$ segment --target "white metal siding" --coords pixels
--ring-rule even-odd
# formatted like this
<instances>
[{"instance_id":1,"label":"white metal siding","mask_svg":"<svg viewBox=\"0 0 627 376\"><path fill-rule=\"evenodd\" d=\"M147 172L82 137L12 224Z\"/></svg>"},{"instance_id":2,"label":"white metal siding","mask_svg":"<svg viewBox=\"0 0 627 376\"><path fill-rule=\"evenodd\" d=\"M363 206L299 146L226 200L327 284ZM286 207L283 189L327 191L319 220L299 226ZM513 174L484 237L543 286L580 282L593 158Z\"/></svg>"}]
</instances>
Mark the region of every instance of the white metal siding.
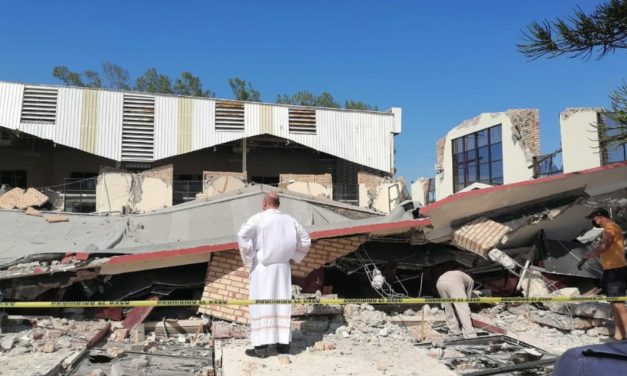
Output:
<instances>
[{"instance_id":1,"label":"white metal siding","mask_svg":"<svg viewBox=\"0 0 627 376\"><path fill-rule=\"evenodd\" d=\"M54 124L42 123L19 123L19 129L24 132L45 139L55 141L53 142L74 148L79 148L80 144L80 123L82 107L83 90L75 88L59 88L58 91L56 116L56 120Z\"/></svg>"},{"instance_id":2,"label":"white metal siding","mask_svg":"<svg viewBox=\"0 0 627 376\"><path fill-rule=\"evenodd\" d=\"M122 160L121 159L122 127L123 121L123 93L119 92L105 91L99 92L99 101L98 126L96 142L96 154L100 156L118 161Z\"/></svg>"},{"instance_id":3,"label":"white metal siding","mask_svg":"<svg viewBox=\"0 0 627 376\"><path fill-rule=\"evenodd\" d=\"M177 140L179 98L162 96L156 96L155 105L155 129L154 160L157 160L177 155Z\"/></svg>"},{"instance_id":4,"label":"white metal siding","mask_svg":"<svg viewBox=\"0 0 627 376\"><path fill-rule=\"evenodd\" d=\"M215 100L199 99L194 99L192 107L192 150L198 150L215 145L215 124L214 120L215 106Z\"/></svg>"},{"instance_id":5,"label":"white metal siding","mask_svg":"<svg viewBox=\"0 0 627 376\"><path fill-rule=\"evenodd\" d=\"M268 132L274 136L281 137L346 160L390 173L394 167L393 158L394 133L399 127L393 113L384 113L321 109L316 109L316 134L289 133L289 106L268 104L245 103L245 131L215 131L215 99L194 98L192 108L192 131L191 150L197 150ZM24 84L0 83L0 125L12 129L17 129L60 144L76 148L80 147L80 124L84 88L59 88L56 124L19 124L22 96ZM98 124L96 154L103 157L121 161L123 119L123 93L103 89L99 95ZM179 98L173 96L155 95L154 160L177 156L177 141ZM261 124L263 106L271 106L271 126ZM267 110L264 116L268 118Z\"/></svg>"},{"instance_id":6,"label":"white metal siding","mask_svg":"<svg viewBox=\"0 0 627 376\"><path fill-rule=\"evenodd\" d=\"M0 82L0 126L11 129L17 129L19 126L20 116L22 104L22 97L24 85L21 84L7 83Z\"/></svg>"},{"instance_id":7,"label":"white metal siding","mask_svg":"<svg viewBox=\"0 0 627 376\"><path fill-rule=\"evenodd\" d=\"M245 106L245 127L244 134L246 137L250 137L261 134L261 109L262 105L255 103L247 103Z\"/></svg>"},{"instance_id":8,"label":"white metal siding","mask_svg":"<svg viewBox=\"0 0 627 376\"><path fill-rule=\"evenodd\" d=\"M318 109L316 114L317 120L317 127L316 134L303 134L289 133L287 138L304 145L344 159L380 170L390 172L393 165L391 160L389 136L394 128L394 117L390 114L364 113Z\"/></svg>"}]
</instances>

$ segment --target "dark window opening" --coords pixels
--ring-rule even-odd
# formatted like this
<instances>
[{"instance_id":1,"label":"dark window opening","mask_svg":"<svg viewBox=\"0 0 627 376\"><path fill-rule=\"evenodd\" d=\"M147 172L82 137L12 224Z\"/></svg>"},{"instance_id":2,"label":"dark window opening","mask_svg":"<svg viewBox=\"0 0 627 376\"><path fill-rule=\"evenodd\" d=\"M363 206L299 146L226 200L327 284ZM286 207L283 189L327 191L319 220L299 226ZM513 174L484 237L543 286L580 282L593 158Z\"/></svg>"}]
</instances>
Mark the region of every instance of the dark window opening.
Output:
<instances>
[{"instance_id":1,"label":"dark window opening","mask_svg":"<svg viewBox=\"0 0 627 376\"><path fill-rule=\"evenodd\" d=\"M559 149L552 153L533 157L533 164L534 178L537 178L561 174L563 171L563 167L561 158L563 150Z\"/></svg>"},{"instance_id":2,"label":"dark window opening","mask_svg":"<svg viewBox=\"0 0 627 376\"><path fill-rule=\"evenodd\" d=\"M258 184L262 184L274 186L278 186L279 181L279 177L273 176L268 177L264 176L252 176L250 180Z\"/></svg>"},{"instance_id":3,"label":"dark window opening","mask_svg":"<svg viewBox=\"0 0 627 376\"><path fill-rule=\"evenodd\" d=\"M0 185L6 184L11 188L18 187L23 188L27 188L27 172L23 170L4 170L0 172Z\"/></svg>"},{"instance_id":4,"label":"dark window opening","mask_svg":"<svg viewBox=\"0 0 627 376\"><path fill-rule=\"evenodd\" d=\"M426 203L424 204L429 204L435 202L436 200L435 196L436 192L435 187L435 179L431 178L429 181L428 186Z\"/></svg>"},{"instance_id":5,"label":"dark window opening","mask_svg":"<svg viewBox=\"0 0 627 376\"><path fill-rule=\"evenodd\" d=\"M203 192L203 186L202 175L190 174L180 174L174 175L173 190L173 204L175 205L196 199L196 195Z\"/></svg>"},{"instance_id":6,"label":"dark window opening","mask_svg":"<svg viewBox=\"0 0 627 376\"><path fill-rule=\"evenodd\" d=\"M468 185L477 182L494 185L503 184L502 144L501 124L473 133L452 140L453 158L453 172L454 192L458 192Z\"/></svg>"}]
</instances>

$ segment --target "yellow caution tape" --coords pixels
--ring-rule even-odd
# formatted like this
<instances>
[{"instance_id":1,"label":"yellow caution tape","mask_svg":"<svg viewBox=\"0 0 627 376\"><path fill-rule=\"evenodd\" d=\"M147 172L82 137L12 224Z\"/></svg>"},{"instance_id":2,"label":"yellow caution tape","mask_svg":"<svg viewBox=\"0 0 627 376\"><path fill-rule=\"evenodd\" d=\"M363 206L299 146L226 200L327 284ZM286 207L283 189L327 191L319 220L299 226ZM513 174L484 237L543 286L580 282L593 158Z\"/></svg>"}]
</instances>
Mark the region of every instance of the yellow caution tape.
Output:
<instances>
[{"instance_id":1,"label":"yellow caution tape","mask_svg":"<svg viewBox=\"0 0 627 376\"><path fill-rule=\"evenodd\" d=\"M312 304L335 305L358 304L430 304L453 303L481 303L485 304L514 303L544 303L555 302L559 303L572 302L627 302L627 297L605 297L601 296L587 297L576 297L557 296L553 297L491 297L469 298L379 298L372 299L368 298L362 299L321 298L303 299L263 299L251 300L247 299L223 300L218 299L202 300L160 300L100 301L62 301L58 302L44 301L20 302L0 302L0 309L35 308L99 308L122 307L159 307L215 305L248 305L271 304Z\"/></svg>"}]
</instances>

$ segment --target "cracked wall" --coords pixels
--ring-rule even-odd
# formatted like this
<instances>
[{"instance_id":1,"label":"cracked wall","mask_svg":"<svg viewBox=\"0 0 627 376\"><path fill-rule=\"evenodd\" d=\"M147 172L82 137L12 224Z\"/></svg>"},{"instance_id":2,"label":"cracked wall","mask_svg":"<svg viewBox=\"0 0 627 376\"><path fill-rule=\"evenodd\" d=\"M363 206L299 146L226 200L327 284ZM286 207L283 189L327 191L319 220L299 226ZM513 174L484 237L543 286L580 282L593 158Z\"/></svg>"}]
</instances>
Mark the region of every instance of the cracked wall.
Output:
<instances>
[{"instance_id":1,"label":"cracked wall","mask_svg":"<svg viewBox=\"0 0 627 376\"><path fill-rule=\"evenodd\" d=\"M173 169L171 164L139 173L131 173L126 171L109 168L102 169L97 179L96 192L96 211L101 213L106 212L123 212L126 206L132 212L141 213L172 206L173 192Z\"/></svg>"}]
</instances>

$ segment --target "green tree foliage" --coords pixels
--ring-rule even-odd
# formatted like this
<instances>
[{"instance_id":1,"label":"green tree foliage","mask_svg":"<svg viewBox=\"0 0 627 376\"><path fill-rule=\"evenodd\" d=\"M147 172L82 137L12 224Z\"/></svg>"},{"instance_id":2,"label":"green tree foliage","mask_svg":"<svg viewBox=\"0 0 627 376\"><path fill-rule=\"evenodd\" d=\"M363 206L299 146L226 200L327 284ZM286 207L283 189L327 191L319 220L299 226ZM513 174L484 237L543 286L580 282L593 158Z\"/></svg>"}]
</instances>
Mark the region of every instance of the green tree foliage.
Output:
<instances>
[{"instance_id":1,"label":"green tree foliage","mask_svg":"<svg viewBox=\"0 0 627 376\"><path fill-rule=\"evenodd\" d=\"M300 91L292 95L285 95L287 94L278 95L276 102L277 103L316 107L341 108L341 106L329 92L323 92L319 95L316 95L308 91ZM344 108L348 109L361 110L378 111L378 107L366 103L361 101L347 100L345 102Z\"/></svg>"},{"instance_id":2,"label":"green tree foliage","mask_svg":"<svg viewBox=\"0 0 627 376\"><path fill-rule=\"evenodd\" d=\"M85 87L102 88L102 87L115 89L126 90L130 89L128 82L129 78L128 71L117 65L106 62L102 66L102 75L97 71L87 70L82 73L74 72L70 71L66 66L55 66L52 73L54 77L58 79L67 85L74 86Z\"/></svg>"},{"instance_id":3,"label":"green tree foliage","mask_svg":"<svg viewBox=\"0 0 627 376\"><path fill-rule=\"evenodd\" d=\"M378 111L378 107L377 106L373 106L363 102L359 101L347 100L345 103L344 108L349 109L359 110L374 111Z\"/></svg>"},{"instance_id":4,"label":"green tree foliage","mask_svg":"<svg viewBox=\"0 0 627 376\"><path fill-rule=\"evenodd\" d=\"M143 75L140 76L136 79L135 90L151 93L172 94L174 93L174 89L172 87L171 79L166 75L160 74L154 67L146 70Z\"/></svg>"},{"instance_id":5,"label":"green tree foliage","mask_svg":"<svg viewBox=\"0 0 627 376\"><path fill-rule=\"evenodd\" d=\"M214 97L215 93L209 90L203 90L201 82L199 78L186 71L182 73L180 78L176 80L175 84L174 89L175 94L191 96L202 97Z\"/></svg>"},{"instance_id":6,"label":"green tree foliage","mask_svg":"<svg viewBox=\"0 0 627 376\"><path fill-rule=\"evenodd\" d=\"M523 33L524 42L518 45L519 51L528 58L535 59L546 56L552 58L564 55L575 57L589 58L596 53L598 59L618 49L627 48L627 0L611 0L598 5L590 15L585 14L580 8L575 9L574 14L564 19L558 18L554 21L532 22ZM611 130L602 124L595 126L599 131L601 143L611 143L615 145L622 145L627 143L627 87L624 83L610 94L611 106L611 113L607 115L618 124Z\"/></svg>"},{"instance_id":7,"label":"green tree foliage","mask_svg":"<svg viewBox=\"0 0 627 376\"><path fill-rule=\"evenodd\" d=\"M627 84L624 83L613 91L610 96L611 102L612 102L610 112L606 115L615 122L615 124L609 125L602 122L592 125L597 129L600 136L599 138L601 142L607 145L609 149L621 146L622 145L627 144Z\"/></svg>"},{"instance_id":8,"label":"green tree foliage","mask_svg":"<svg viewBox=\"0 0 627 376\"><path fill-rule=\"evenodd\" d=\"M108 62L102 63L102 73L89 70L82 73L70 71L66 66L55 66L52 72L53 76L67 85L83 87L104 88L108 88L120 90L136 90L150 93L173 94L185 95L203 97L213 97L214 93L209 90L203 90L201 80L189 72L183 72L179 78L175 80L166 75L160 73L154 68L149 68L140 76L136 78L134 87L130 83L130 76L128 70L120 66Z\"/></svg>"},{"instance_id":9,"label":"green tree foliage","mask_svg":"<svg viewBox=\"0 0 627 376\"><path fill-rule=\"evenodd\" d=\"M533 59L545 56L552 58L566 54L572 57L591 57L596 50L599 58L604 56L613 51L627 47L627 0L611 0L606 3L598 5L591 15L587 15L580 8L574 9L574 15L564 19L558 18L554 21L545 21L541 23L535 21L530 24L524 33L524 42L518 45L519 51L526 56Z\"/></svg>"},{"instance_id":10,"label":"green tree foliage","mask_svg":"<svg viewBox=\"0 0 627 376\"><path fill-rule=\"evenodd\" d=\"M113 64L109 62L105 62L102 66L104 78L106 83L106 87L113 89L124 90L130 90L131 88L129 82L129 71L120 66Z\"/></svg>"},{"instance_id":11,"label":"green tree foliage","mask_svg":"<svg viewBox=\"0 0 627 376\"><path fill-rule=\"evenodd\" d=\"M246 81L239 78L230 78L228 81L233 93L235 99L243 101L261 101L261 93L253 88L251 83Z\"/></svg>"},{"instance_id":12,"label":"green tree foliage","mask_svg":"<svg viewBox=\"0 0 627 376\"><path fill-rule=\"evenodd\" d=\"M70 70L64 66L54 66L52 73L53 76L67 85L84 87L87 85L83 81L80 73L68 71Z\"/></svg>"},{"instance_id":13,"label":"green tree foliage","mask_svg":"<svg viewBox=\"0 0 627 376\"><path fill-rule=\"evenodd\" d=\"M277 96L277 103L288 104L304 106L310 106L336 108L340 108L340 105L336 102L331 94L327 92L322 92L319 96L312 93L308 91L300 91L290 96L285 94Z\"/></svg>"}]
</instances>

